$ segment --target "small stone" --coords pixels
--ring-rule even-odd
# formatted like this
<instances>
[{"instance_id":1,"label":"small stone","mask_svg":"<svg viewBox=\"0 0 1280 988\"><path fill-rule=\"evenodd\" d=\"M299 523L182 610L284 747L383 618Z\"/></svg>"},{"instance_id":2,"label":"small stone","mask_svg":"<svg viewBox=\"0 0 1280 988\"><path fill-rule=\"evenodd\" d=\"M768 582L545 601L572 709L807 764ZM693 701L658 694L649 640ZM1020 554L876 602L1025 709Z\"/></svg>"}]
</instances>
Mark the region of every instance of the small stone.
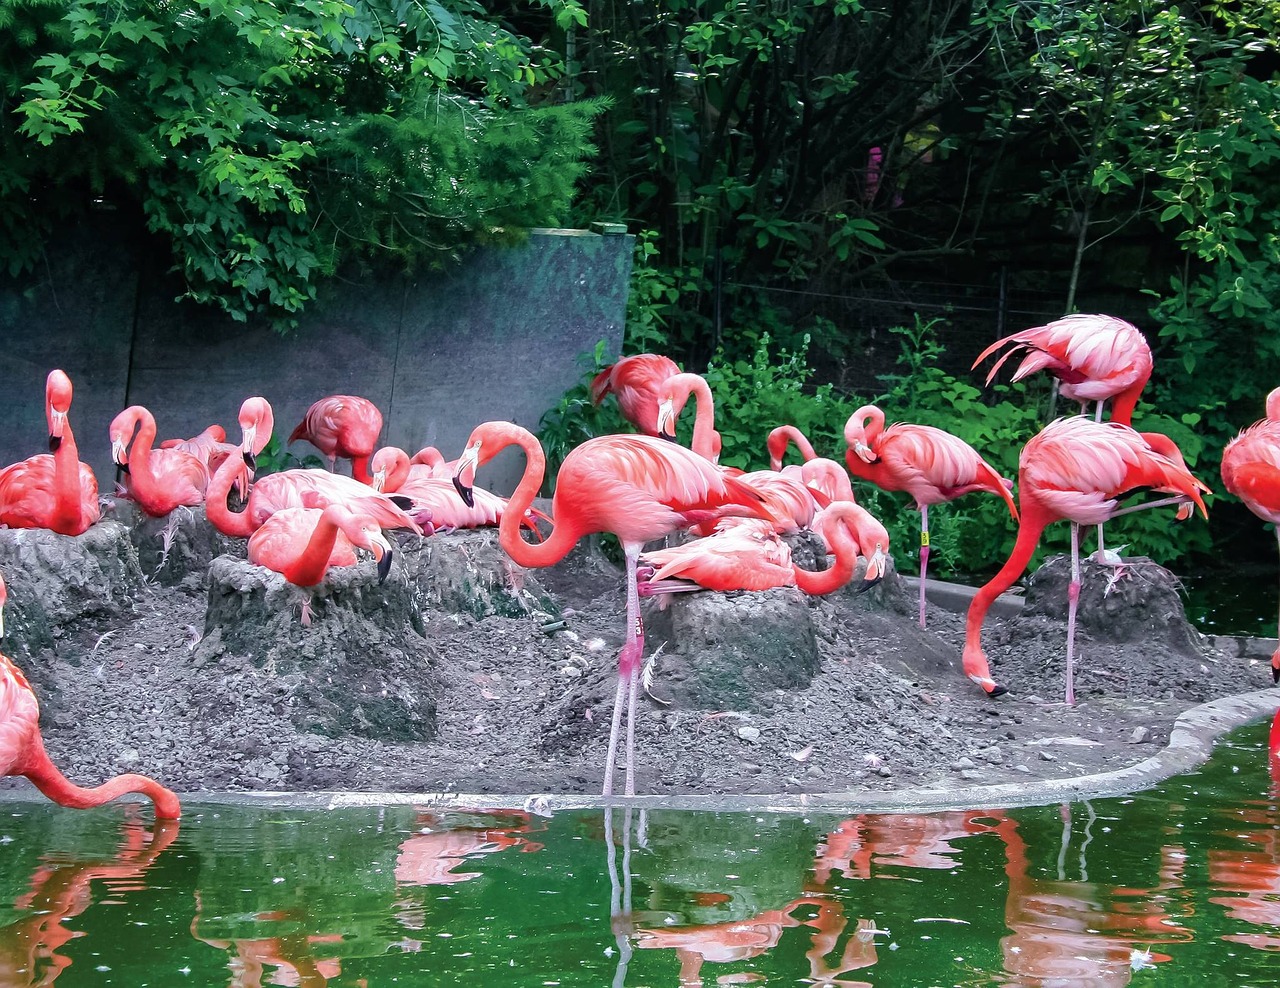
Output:
<instances>
[{"instance_id":1,"label":"small stone","mask_svg":"<svg viewBox=\"0 0 1280 988\"><path fill-rule=\"evenodd\" d=\"M825 774L824 770L818 765L811 765L806 768L805 774L811 777L820 777Z\"/></svg>"},{"instance_id":2,"label":"small stone","mask_svg":"<svg viewBox=\"0 0 1280 988\"><path fill-rule=\"evenodd\" d=\"M1140 726L1134 729L1128 740L1128 743L1135 744L1144 743L1150 739L1151 734L1148 728Z\"/></svg>"},{"instance_id":3,"label":"small stone","mask_svg":"<svg viewBox=\"0 0 1280 988\"><path fill-rule=\"evenodd\" d=\"M965 770L960 773L960 778L967 780L980 780L982 777L982 772L975 770Z\"/></svg>"},{"instance_id":4,"label":"small stone","mask_svg":"<svg viewBox=\"0 0 1280 988\"><path fill-rule=\"evenodd\" d=\"M761 766L753 763L744 763L742 765L742 769L749 774L757 775L762 772Z\"/></svg>"},{"instance_id":5,"label":"small stone","mask_svg":"<svg viewBox=\"0 0 1280 988\"><path fill-rule=\"evenodd\" d=\"M1021 773L1025 773L1029 774L1031 770L1024 764L1019 764L1014 766L1014 770Z\"/></svg>"},{"instance_id":6,"label":"small stone","mask_svg":"<svg viewBox=\"0 0 1280 988\"><path fill-rule=\"evenodd\" d=\"M881 777L886 778L890 777L892 774L892 770L886 765L881 764L876 770L876 774Z\"/></svg>"},{"instance_id":7,"label":"small stone","mask_svg":"<svg viewBox=\"0 0 1280 988\"><path fill-rule=\"evenodd\" d=\"M1039 756L1042 760L1051 762L1057 760L1055 755L1046 750L1039 750Z\"/></svg>"},{"instance_id":8,"label":"small stone","mask_svg":"<svg viewBox=\"0 0 1280 988\"><path fill-rule=\"evenodd\" d=\"M962 772L976 768L976 763L970 757L965 756L952 763L950 767L952 771Z\"/></svg>"},{"instance_id":9,"label":"small stone","mask_svg":"<svg viewBox=\"0 0 1280 988\"><path fill-rule=\"evenodd\" d=\"M1001 749L997 746L991 746L979 752L980 757L989 762L995 764L1002 762L1004 757Z\"/></svg>"},{"instance_id":10,"label":"small stone","mask_svg":"<svg viewBox=\"0 0 1280 988\"><path fill-rule=\"evenodd\" d=\"M750 726L742 726L737 729L736 733L739 738L750 743L754 743L758 741L760 737L760 729Z\"/></svg>"}]
</instances>

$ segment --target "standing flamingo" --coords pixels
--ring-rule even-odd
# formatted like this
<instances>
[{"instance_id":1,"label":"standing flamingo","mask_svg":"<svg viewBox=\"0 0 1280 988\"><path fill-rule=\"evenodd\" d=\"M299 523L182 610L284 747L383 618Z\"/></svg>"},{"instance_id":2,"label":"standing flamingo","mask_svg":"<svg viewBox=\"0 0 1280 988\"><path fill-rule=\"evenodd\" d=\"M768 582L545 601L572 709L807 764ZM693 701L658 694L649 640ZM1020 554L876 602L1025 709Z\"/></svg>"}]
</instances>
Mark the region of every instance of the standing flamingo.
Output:
<instances>
[{"instance_id":1,"label":"standing flamingo","mask_svg":"<svg viewBox=\"0 0 1280 988\"><path fill-rule=\"evenodd\" d=\"M518 445L527 457L524 475L510 499L499 528L500 546L519 566L548 567L563 559L583 535L601 532L615 533L622 545L626 562L627 618L625 642L619 656L619 672L602 793L612 794L622 708L627 707L626 795L634 794L634 735L637 674L645 643L637 587L637 557L647 542L729 512L758 517L763 514L757 494L689 450L652 437L624 435L597 436L570 451L557 474L553 506L554 527L545 541L535 546L520 539L520 521L540 487L545 474L545 454L533 434L509 422L483 422L473 430L454 477L455 486L468 504L475 470L509 446Z\"/></svg>"},{"instance_id":2,"label":"standing flamingo","mask_svg":"<svg viewBox=\"0 0 1280 988\"><path fill-rule=\"evenodd\" d=\"M889 491L906 491L912 496L921 515L921 534L919 596L919 621L922 629L926 621L926 569L930 550L927 514L929 505L947 502L970 492L985 491L1001 496L1016 521L1018 512L1010 493L1011 485L966 442L940 429L923 425L896 423L885 430L883 412L873 404L856 410L846 424L844 433L847 444L846 461L850 473Z\"/></svg>"},{"instance_id":3,"label":"standing flamingo","mask_svg":"<svg viewBox=\"0 0 1280 988\"><path fill-rule=\"evenodd\" d=\"M1081 403L1082 415L1089 401L1096 401L1095 420L1101 422L1105 401L1113 399L1112 421L1131 426L1133 410L1152 372L1153 362L1150 348L1143 334L1130 323L1114 317L1098 314L1073 314L1045 325L1016 333L997 341L983 351L973 363L974 368L1004 345L1013 344L991 368L985 383L989 386L1003 364L1015 354L1023 351L1027 354L1012 379L1017 381L1039 370L1046 370L1059 380L1062 396ZM1099 525L1096 561L1109 565L1118 565L1118 558L1105 551L1103 526Z\"/></svg>"},{"instance_id":4,"label":"standing flamingo","mask_svg":"<svg viewBox=\"0 0 1280 988\"><path fill-rule=\"evenodd\" d=\"M75 808L89 808L99 806L123 794L134 792L147 796L154 802L157 819L177 819L180 815L180 803L175 794L152 779L136 774L121 775L97 787L86 789L71 783L48 758L39 729L39 705L34 692L22 672L8 657L0 653L0 775L25 776L46 796L60 805ZM0 576L0 615L7 598L7 588ZM0 636L3 632L3 621L0 617Z\"/></svg>"},{"instance_id":5,"label":"standing flamingo","mask_svg":"<svg viewBox=\"0 0 1280 988\"><path fill-rule=\"evenodd\" d=\"M117 464L127 469L129 477L128 486L130 495L144 512L153 517L164 517L181 505L190 506L202 504L209 479L205 465L194 454L178 449L152 449L157 430L153 414L143 406L134 405L120 412L111 423L109 433L112 443L113 458Z\"/></svg>"},{"instance_id":6,"label":"standing flamingo","mask_svg":"<svg viewBox=\"0 0 1280 988\"><path fill-rule=\"evenodd\" d=\"M289 445L300 439L308 440L327 457L331 472L336 468L336 458L351 458L353 478L367 485L371 480L368 470L368 462L377 444L383 422L381 413L373 402L363 397L347 395L335 395L320 399L310 406L302 420L289 437Z\"/></svg>"},{"instance_id":7,"label":"standing flamingo","mask_svg":"<svg viewBox=\"0 0 1280 988\"><path fill-rule=\"evenodd\" d=\"M809 595L825 595L845 586L853 576L859 554L869 559L861 590L874 586L884 576L890 536L881 524L864 509L851 502L836 502L821 512L814 526L836 558L836 564L823 571L807 571L794 563L789 548L770 523L759 519L724 519L712 535L677 546L640 555L640 563L653 567L653 572L638 586L642 596L702 589L719 591L756 590L795 586Z\"/></svg>"},{"instance_id":8,"label":"standing flamingo","mask_svg":"<svg viewBox=\"0 0 1280 988\"><path fill-rule=\"evenodd\" d=\"M672 441L676 441L676 422L690 395L696 399L695 422L691 445L693 451L713 463L717 463L722 449L722 438L714 426L714 400L709 385L702 376L690 373L680 373L672 376L662 383L658 390L658 400L655 431L650 433Z\"/></svg>"},{"instance_id":9,"label":"standing flamingo","mask_svg":"<svg viewBox=\"0 0 1280 988\"><path fill-rule=\"evenodd\" d=\"M1075 618L1080 589L1079 524L1096 524L1135 511L1190 500L1207 516L1201 493L1208 489L1187 471L1179 456L1175 459L1155 449L1145 436L1119 423L1097 423L1081 416L1054 421L1026 444L1020 457L1019 482L1020 525L1013 552L1001 570L975 594L968 612L963 660L966 675L993 696L1008 691L993 680L980 641L982 624L993 601L1023 573L1046 526L1057 520L1071 521L1072 574L1068 599L1066 703L1074 703L1073 671ZM1124 508L1119 507L1119 499L1127 493L1143 489L1169 493L1174 496Z\"/></svg>"},{"instance_id":10,"label":"standing flamingo","mask_svg":"<svg viewBox=\"0 0 1280 988\"><path fill-rule=\"evenodd\" d=\"M658 395L657 391L668 378L681 372L680 367L669 358L654 354L643 353L623 358L601 370L593 380L590 388L593 403L599 405L610 392L616 395L622 416L646 435L657 436L656 427Z\"/></svg>"},{"instance_id":11,"label":"standing flamingo","mask_svg":"<svg viewBox=\"0 0 1280 988\"><path fill-rule=\"evenodd\" d=\"M1266 400L1266 417L1245 429L1226 446L1222 456L1221 474L1226 489L1242 501L1256 515L1275 526L1276 537L1280 541L1280 387L1271 391ZM1271 657L1273 681L1280 682L1280 646Z\"/></svg>"},{"instance_id":12,"label":"standing flamingo","mask_svg":"<svg viewBox=\"0 0 1280 988\"><path fill-rule=\"evenodd\" d=\"M1131 426L1133 409L1152 372L1153 362L1150 348L1141 332L1131 324L1118 318L1099 314L1073 314L1042 326L1025 330L1000 339L985 349L974 362L973 368L1007 344L1013 344L992 367L986 380L988 386L1005 362L1016 353L1026 351L1026 355L1012 379L1016 382L1039 370L1046 370L1060 381L1062 395L1085 406L1090 400L1097 403L1095 419L1100 422L1105 401L1113 399L1112 421Z\"/></svg>"},{"instance_id":13,"label":"standing flamingo","mask_svg":"<svg viewBox=\"0 0 1280 988\"><path fill-rule=\"evenodd\" d=\"M46 528L63 535L80 535L99 519L98 484L90 466L79 461L78 450L68 418L73 391L69 376L56 368L48 375L46 383L46 413L51 454L39 454L0 470L0 524L13 528Z\"/></svg>"}]
</instances>

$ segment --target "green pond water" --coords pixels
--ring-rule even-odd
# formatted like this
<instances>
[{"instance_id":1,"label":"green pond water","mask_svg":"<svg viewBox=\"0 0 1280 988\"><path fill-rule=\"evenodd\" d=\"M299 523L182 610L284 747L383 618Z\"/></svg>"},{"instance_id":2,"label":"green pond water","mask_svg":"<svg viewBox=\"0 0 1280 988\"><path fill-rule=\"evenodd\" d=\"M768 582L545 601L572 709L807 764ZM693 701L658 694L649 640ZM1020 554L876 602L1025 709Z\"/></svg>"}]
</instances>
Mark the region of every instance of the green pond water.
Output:
<instances>
[{"instance_id":1,"label":"green pond water","mask_svg":"<svg viewBox=\"0 0 1280 988\"><path fill-rule=\"evenodd\" d=\"M79 813L41 803L0 802L0 986L408 986L941 985L1280 985L1280 767L1268 774L1264 724L1230 734L1203 770L1130 797L1005 811L986 807L934 814L846 816L600 810L531 815L519 811L438 813L407 807L301 811L190 803L181 823L153 831L149 811L120 805Z\"/></svg>"}]
</instances>

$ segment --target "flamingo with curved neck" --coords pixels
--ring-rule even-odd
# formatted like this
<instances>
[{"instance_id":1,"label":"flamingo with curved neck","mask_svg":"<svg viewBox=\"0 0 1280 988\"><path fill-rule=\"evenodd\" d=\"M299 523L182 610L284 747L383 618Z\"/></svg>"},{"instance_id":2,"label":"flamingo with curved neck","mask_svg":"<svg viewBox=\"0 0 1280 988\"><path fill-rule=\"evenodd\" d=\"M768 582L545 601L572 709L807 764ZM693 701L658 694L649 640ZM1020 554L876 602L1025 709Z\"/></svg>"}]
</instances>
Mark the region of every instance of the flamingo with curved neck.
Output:
<instances>
[{"instance_id":1,"label":"flamingo with curved neck","mask_svg":"<svg viewBox=\"0 0 1280 988\"><path fill-rule=\"evenodd\" d=\"M848 473L843 466L833 460L818 456L808 439L795 426L783 425L771 430L767 440L767 446L770 456L770 470L788 475L798 475L806 485L821 492L831 501L856 501ZM798 466L782 466L788 447L793 441L802 455L804 462Z\"/></svg>"},{"instance_id":2,"label":"flamingo with curved neck","mask_svg":"<svg viewBox=\"0 0 1280 988\"><path fill-rule=\"evenodd\" d=\"M640 562L654 569L639 585L640 596L704 589L719 591L758 590L795 586L808 595L826 595L844 586L853 578L859 554L866 556L868 563L861 589L866 589L882 580L887 565L889 537L883 526L861 507L851 502L837 502L822 510L814 525L835 558L835 564L822 571L809 571L795 564L788 546L768 522L751 519L728 519L720 523L713 535L677 546L641 555Z\"/></svg>"},{"instance_id":3,"label":"flamingo with curved neck","mask_svg":"<svg viewBox=\"0 0 1280 988\"><path fill-rule=\"evenodd\" d=\"M1026 444L1020 457L1019 478L1020 523L1013 551L1001 570L974 595L967 616L963 661L965 674L993 697L1008 691L993 680L980 640L982 624L993 602L1022 574L1032 557L1044 528L1058 519L1071 521L1072 574L1068 595L1066 703L1074 703L1073 667L1075 618L1080 590L1079 525L1094 525L1135 511L1171 504L1193 503L1208 517L1201 494L1208 489L1187 470L1179 453L1176 459L1157 450L1136 431L1117 423L1097 423L1081 416L1054 421ZM1168 493L1173 496L1122 509L1118 500L1128 492L1145 489Z\"/></svg>"},{"instance_id":4,"label":"flamingo with curved neck","mask_svg":"<svg viewBox=\"0 0 1280 988\"><path fill-rule=\"evenodd\" d=\"M816 451L808 439L797 427L790 425L783 425L774 428L767 437L767 447L770 457L770 470L781 471L788 446L794 442L804 461L811 461L817 457Z\"/></svg>"},{"instance_id":5,"label":"flamingo with curved neck","mask_svg":"<svg viewBox=\"0 0 1280 988\"><path fill-rule=\"evenodd\" d=\"M519 566L546 567L562 560L584 534L613 532L622 544L626 564L627 622L624 645L619 655L619 669L603 789L605 796L612 793L622 711L628 709L625 793L634 795L634 724L638 672L644 648L636 570L637 559L645 543L681 529L731 513L761 518L764 514L757 494L695 453L669 442L646 436L614 435L592 438L569 452L557 473L553 507L554 526L546 540L535 546L520 539L520 523L545 477L546 461L541 445L530 432L509 422L485 422L474 429L454 474L455 487L468 503L476 469L510 446L518 446L526 453L526 467L499 525L499 544Z\"/></svg>"},{"instance_id":6,"label":"flamingo with curved neck","mask_svg":"<svg viewBox=\"0 0 1280 988\"><path fill-rule=\"evenodd\" d=\"M691 395L696 401L694 430L691 445L692 451L717 464L722 448L722 439L714 424L714 399L707 381L700 375L689 373L671 375L659 388L655 435L675 442L676 421Z\"/></svg>"},{"instance_id":7,"label":"flamingo with curved neck","mask_svg":"<svg viewBox=\"0 0 1280 988\"><path fill-rule=\"evenodd\" d=\"M120 775L94 788L80 787L67 779L48 757L39 728L39 704L34 692L20 669L6 656L0 653L0 775L25 776L46 796L60 805L75 808L89 808L99 806L127 793L139 793L153 800L157 819L177 819L180 815L180 804L176 795L151 778L135 774ZM7 599L7 588L0 576L0 614ZM0 635L4 629L0 618Z\"/></svg>"},{"instance_id":8,"label":"flamingo with curved neck","mask_svg":"<svg viewBox=\"0 0 1280 988\"><path fill-rule=\"evenodd\" d=\"M158 429L154 417L143 405L133 405L120 412L112 422L109 431L114 462L128 470L130 495L144 512L153 517L163 517L179 506L194 506L204 502L210 476L205 466L195 455L180 449L152 449Z\"/></svg>"},{"instance_id":9,"label":"flamingo with curved neck","mask_svg":"<svg viewBox=\"0 0 1280 988\"><path fill-rule=\"evenodd\" d=\"M644 434L655 435L658 395L658 390L667 379L681 373L681 368L671 359L658 354L643 353L622 358L614 364L604 367L593 380L590 389L593 403L599 405L610 392L616 396L622 416Z\"/></svg>"},{"instance_id":10,"label":"flamingo with curved neck","mask_svg":"<svg viewBox=\"0 0 1280 988\"><path fill-rule=\"evenodd\" d=\"M846 424L844 433L847 445L846 464L850 473L889 491L905 491L911 495L921 516L919 599L919 622L922 629L926 626L926 577L929 554L928 506L950 501L968 493L984 491L1002 497L1016 521L1019 513L1010 492L1012 486L966 442L940 429L924 425L896 423L886 429L884 412L875 405L866 405L854 412Z\"/></svg>"},{"instance_id":11,"label":"flamingo with curved neck","mask_svg":"<svg viewBox=\"0 0 1280 988\"><path fill-rule=\"evenodd\" d=\"M64 371L56 369L49 373L46 382L46 415L51 454L39 454L0 470L0 524L13 528L46 528L61 535L80 535L99 519L98 485L91 468L78 460L78 449L69 421L69 413L73 392L71 381Z\"/></svg>"},{"instance_id":12,"label":"flamingo with curved neck","mask_svg":"<svg viewBox=\"0 0 1280 988\"><path fill-rule=\"evenodd\" d=\"M283 509L272 514L249 539L247 553L250 562L279 572L289 582L301 587L311 587L322 583L329 567L354 565L357 561L354 549L363 548L372 552L378 564L379 581L385 579L392 562L392 546L382 531L383 522L389 527L416 527L404 513L376 498L367 498L348 504L330 504L323 508L309 507Z\"/></svg>"}]
</instances>

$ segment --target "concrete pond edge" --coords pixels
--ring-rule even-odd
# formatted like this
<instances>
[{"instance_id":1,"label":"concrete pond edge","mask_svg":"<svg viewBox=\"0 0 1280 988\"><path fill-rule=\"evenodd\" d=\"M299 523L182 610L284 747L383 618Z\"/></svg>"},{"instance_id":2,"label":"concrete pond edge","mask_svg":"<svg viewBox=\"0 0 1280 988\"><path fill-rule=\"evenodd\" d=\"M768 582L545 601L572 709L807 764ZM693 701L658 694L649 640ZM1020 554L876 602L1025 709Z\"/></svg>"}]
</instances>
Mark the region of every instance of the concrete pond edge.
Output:
<instances>
[{"instance_id":1,"label":"concrete pond edge","mask_svg":"<svg viewBox=\"0 0 1280 988\"><path fill-rule=\"evenodd\" d=\"M840 814L923 812L974 809L1001 809L1127 795L1147 789L1171 777L1194 770L1210 758L1216 742L1224 733L1280 711L1280 687L1216 699L1189 709L1176 719L1167 745L1153 756L1126 768L1086 776L980 786L906 789L888 792L854 791L815 794L695 795L677 794L612 797L542 793L522 794L339 792L201 792L182 795L189 816L203 805L236 805L322 811L354 807L408 805L439 811L524 809L545 816L557 811L599 808L607 806L725 812L786 813L818 812Z\"/></svg>"}]
</instances>

